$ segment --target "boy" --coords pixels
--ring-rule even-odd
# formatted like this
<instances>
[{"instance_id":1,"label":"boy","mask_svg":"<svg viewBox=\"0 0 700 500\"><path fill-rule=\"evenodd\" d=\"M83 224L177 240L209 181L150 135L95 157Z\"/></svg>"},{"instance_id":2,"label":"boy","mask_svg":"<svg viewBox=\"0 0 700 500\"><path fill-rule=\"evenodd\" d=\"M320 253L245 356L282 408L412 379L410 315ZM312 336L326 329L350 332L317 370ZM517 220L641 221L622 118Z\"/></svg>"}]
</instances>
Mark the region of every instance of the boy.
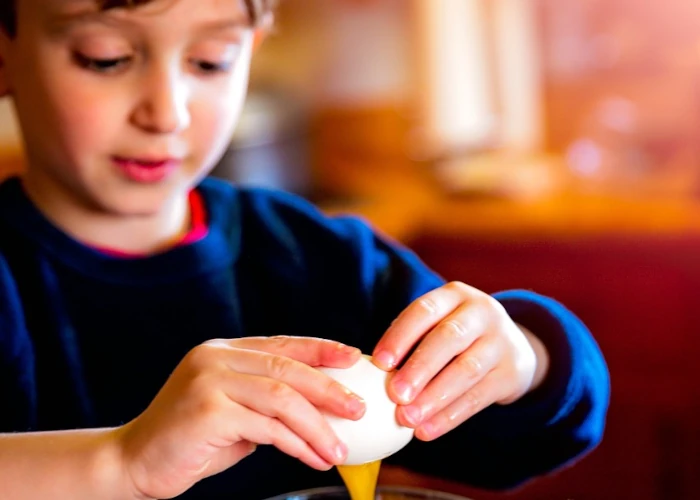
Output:
<instances>
[{"instance_id":1,"label":"boy","mask_svg":"<svg viewBox=\"0 0 700 500\"><path fill-rule=\"evenodd\" d=\"M608 402L608 376L602 356L587 330L572 314L551 299L520 290L489 296L462 283L445 283L406 250L385 242L354 218L327 218L294 196L202 180L221 155L233 130L244 96L254 33L270 21L271 7L264 2L228 0L143 0L132 6L121 1L69 0L17 0L3 3L0 90L14 101L29 161L26 174L0 185L0 433L0 479L4 498L215 498L264 498L281 492L339 482L338 475L322 473L341 461L346 451L320 415L322 408L352 420L361 417L365 404L312 367L353 365L361 350L371 354L382 369L400 368L389 389L402 424L415 428L415 441L388 461L484 487L506 488L570 462L600 441Z\"/></svg>"}]
</instances>

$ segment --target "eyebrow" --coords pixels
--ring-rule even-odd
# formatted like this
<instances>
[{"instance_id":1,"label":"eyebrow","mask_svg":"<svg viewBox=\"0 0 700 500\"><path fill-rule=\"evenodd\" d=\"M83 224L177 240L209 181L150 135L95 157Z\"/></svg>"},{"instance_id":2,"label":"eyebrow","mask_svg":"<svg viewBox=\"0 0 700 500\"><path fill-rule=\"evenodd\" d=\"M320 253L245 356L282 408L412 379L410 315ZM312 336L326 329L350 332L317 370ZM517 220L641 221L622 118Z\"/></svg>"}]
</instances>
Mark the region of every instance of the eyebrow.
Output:
<instances>
[{"instance_id":1,"label":"eyebrow","mask_svg":"<svg viewBox=\"0 0 700 500\"><path fill-rule=\"evenodd\" d=\"M246 15L241 18L222 20L204 23L197 28L197 32L216 33L226 31L238 30L242 28L252 28L252 22Z\"/></svg>"}]
</instances>

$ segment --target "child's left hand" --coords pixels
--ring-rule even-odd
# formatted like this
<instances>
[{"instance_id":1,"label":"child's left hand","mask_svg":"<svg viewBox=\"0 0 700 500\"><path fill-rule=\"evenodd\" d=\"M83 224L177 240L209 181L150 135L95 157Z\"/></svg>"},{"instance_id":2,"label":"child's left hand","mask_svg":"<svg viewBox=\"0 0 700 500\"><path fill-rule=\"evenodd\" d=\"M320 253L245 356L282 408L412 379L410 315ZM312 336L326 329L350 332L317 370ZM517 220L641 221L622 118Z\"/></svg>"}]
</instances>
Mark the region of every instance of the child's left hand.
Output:
<instances>
[{"instance_id":1,"label":"child's left hand","mask_svg":"<svg viewBox=\"0 0 700 500\"><path fill-rule=\"evenodd\" d=\"M547 370L548 356L543 344L531 333L514 323L500 303L487 294L462 283L452 282L426 294L409 305L392 324L375 348L373 358L377 365L386 370L397 367L415 346L415 350L391 380L389 394L399 406L397 418L401 424L416 428L416 438L424 440L432 440L453 429L475 414L493 403L505 404L512 403L540 384Z\"/></svg>"}]
</instances>

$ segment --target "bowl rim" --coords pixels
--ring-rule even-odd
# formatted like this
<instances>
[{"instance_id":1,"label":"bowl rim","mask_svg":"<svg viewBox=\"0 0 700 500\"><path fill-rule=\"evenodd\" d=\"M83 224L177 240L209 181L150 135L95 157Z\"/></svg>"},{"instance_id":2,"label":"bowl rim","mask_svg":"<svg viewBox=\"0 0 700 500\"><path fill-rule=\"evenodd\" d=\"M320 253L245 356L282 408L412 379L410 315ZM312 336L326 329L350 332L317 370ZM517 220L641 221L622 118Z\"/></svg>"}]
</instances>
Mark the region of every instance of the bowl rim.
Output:
<instances>
[{"instance_id":1,"label":"bowl rim","mask_svg":"<svg viewBox=\"0 0 700 500\"><path fill-rule=\"evenodd\" d=\"M382 491L394 493L421 494L425 495L429 494L441 496L441 500L472 500L467 497L445 492L423 488L416 487L388 485L381 485L377 487L377 491L382 492ZM341 486L331 486L327 487L321 487L302 490L291 492L268 498L265 500L291 500L297 497L316 495L328 493L336 493L346 491L345 487Z\"/></svg>"}]
</instances>

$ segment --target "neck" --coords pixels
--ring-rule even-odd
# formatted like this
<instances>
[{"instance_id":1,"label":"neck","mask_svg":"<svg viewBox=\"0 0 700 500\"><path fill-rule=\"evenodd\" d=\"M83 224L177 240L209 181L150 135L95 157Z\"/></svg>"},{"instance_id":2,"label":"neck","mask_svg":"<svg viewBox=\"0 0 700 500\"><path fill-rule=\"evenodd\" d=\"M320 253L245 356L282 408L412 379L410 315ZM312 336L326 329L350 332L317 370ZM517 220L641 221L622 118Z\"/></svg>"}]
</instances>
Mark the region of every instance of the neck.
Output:
<instances>
[{"instance_id":1,"label":"neck","mask_svg":"<svg viewBox=\"0 0 700 500\"><path fill-rule=\"evenodd\" d=\"M151 254L172 246L187 232L190 224L190 217L187 192L176 193L162 205L158 211L145 214L129 214L115 213L91 204L72 193L66 188L57 187L57 183L50 183L35 176L27 175L22 180L25 191L37 208L56 226L75 239L86 245L128 253L143 254Z\"/></svg>"}]
</instances>

